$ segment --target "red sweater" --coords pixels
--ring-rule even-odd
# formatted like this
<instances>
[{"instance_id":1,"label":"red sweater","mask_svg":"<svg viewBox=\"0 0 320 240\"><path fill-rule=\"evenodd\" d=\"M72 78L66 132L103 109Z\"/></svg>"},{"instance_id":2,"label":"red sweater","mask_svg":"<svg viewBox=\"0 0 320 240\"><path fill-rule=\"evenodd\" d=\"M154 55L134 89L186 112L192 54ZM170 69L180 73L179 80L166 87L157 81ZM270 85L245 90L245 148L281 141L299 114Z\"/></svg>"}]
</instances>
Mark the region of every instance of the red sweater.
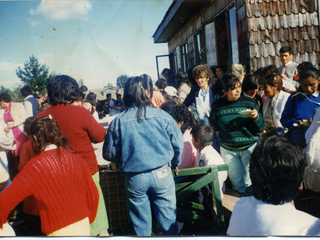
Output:
<instances>
[{"instance_id":1,"label":"red sweater","mask_svg":"<svg viewBox=\"0 0 320 240\"><path fill-rule=\"evenodd\" d=\"M58 124L61 129L63 136L68 139L68 145L72 148L74 152L78 153L87 163L90 169L91 175L94 175L98 170L98 165L95 153L93 147L91 143L98 143L103 141L105 136L106 131L103 126L96 121L93 117L89 111L84 108L68 104L66 105L62 104L60 105L52 106L37 115L36 118L51 115L52 117Z\"/></svg>"},{"instance_id":2,"label":"red sweater","mask_svg":"<svg viewBox=\"0 0 320 240\"><path fill-rule=\"evenodd\" d=\"M38 206L41 220L42 232L46 234L60 229L88 217L91 224L94 221L97 211L99 199L99 193L86 164L79 155L71 153L64 149L61 149L61 154L62 160L58 157L56 148L44 152L29 161L22 171L17 175L13 181L0 195L0 229L7 220L8 215L13 208L27 196L34 195L38 202Z\"/></svg>"}]
</instances>

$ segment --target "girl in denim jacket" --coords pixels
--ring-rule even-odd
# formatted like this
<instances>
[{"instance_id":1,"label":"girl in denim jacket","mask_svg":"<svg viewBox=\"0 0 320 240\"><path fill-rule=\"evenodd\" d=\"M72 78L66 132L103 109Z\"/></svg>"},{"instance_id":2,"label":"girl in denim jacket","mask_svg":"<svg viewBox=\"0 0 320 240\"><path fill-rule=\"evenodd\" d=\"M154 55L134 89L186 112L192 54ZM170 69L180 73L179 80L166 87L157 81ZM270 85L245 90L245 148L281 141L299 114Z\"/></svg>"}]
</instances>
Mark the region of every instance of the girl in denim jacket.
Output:
<instances>
[{"instance_id":1,"label":"girl in denim jacket","mask_svg":"<svg viewBox=\"0 0 320 240\"><path fill-rule=\"evenodd\" d=\"M162 110L153 107L149 97L150 87L146 80L140 77L133 77L128 80L124 88L124 99L125 111L119 114L111 123L106 136L103 148L103 157L112 162L118 164L120 170L124 173L126 186L126 193L128 200L129 212L136 234L140 236L146 236L151 235L152 221L150 202L153 202L153 207L163 235L175 235L179 233L176 221L176 204L175 187L171 169L176 170L181 161L181 156L183 148L182 134L175 120L168 114Z\"/></svg>"}]
</instances>

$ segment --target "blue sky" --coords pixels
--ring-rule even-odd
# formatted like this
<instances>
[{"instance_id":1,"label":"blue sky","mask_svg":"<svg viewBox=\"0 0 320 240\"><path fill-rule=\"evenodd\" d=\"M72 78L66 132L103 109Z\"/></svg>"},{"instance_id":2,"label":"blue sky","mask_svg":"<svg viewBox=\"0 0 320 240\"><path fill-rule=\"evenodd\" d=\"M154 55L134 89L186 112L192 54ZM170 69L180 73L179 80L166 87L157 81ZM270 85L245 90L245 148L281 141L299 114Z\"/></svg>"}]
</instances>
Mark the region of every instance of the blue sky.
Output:
<instances>
[{"instance_id":1,"label":"blue sky","mask_svg":"<svg viewBox=\"0 0 320 240\"><path fill-rule=\"evenodd\" d=\"M89 89L101 88L111 83L115 86L117 77L123 74L131 76L139 75L146 73L151 76L153 80L157 80L155 56L168 53L167 44L154 44L152 36L172 2L172 0L117 1L102 0L98 1L0 1L0 85L12 89L23 83L16 75L15 70L23 65L32 54L39 59L40 63L45 64L49 67L49 71L58 74L66 74L78 80L82 79ZM161 68L168 67L162 64Z\"/></svg>"}]
</instances>

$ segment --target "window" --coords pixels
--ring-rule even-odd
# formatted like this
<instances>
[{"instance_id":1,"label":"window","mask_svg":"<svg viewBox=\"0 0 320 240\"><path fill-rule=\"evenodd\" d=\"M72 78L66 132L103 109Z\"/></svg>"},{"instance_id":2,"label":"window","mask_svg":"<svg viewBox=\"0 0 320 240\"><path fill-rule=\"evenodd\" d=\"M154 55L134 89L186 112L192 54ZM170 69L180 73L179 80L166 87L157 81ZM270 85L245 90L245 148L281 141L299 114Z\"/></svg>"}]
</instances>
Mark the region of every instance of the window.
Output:
<instances>
[{"instance_id":1,"label":"window","mask_svg":"<svg viewBox=\"0 0 320 240\"><path fill-rule=\"evenodd\" d=\"M182 62L182 70L186 72L188 68L188 48L187 43L185 43L181 46Z\"/></svg>"},{"instance_id":2,"label":"window","mask_svg":"<svg viewBox=\"0 0 320 240\"><path fill-rule=\"evenodd\" d=\"M202 64L204 63L203 60L203 48L202 43L201 32L200 32L195 35L195 42L196 58L196 62L197 66L198 64Z\"/></svg>"},{"instance_id":3,"label":"window","mask_svg":"<svg viewBox=\"0 0 320 240\"><path fill-rule=\"evenodd\" d=\"M207 64L210 66L217 65L216 47L215 30L215 26L214 22L205 25L205 39Z\"/></svg>"},{"instance_id":4,"label":"window","mask_svg":"<svg viewBox=\"0 0 320 240\"><path fill-rule=\"evenodd\" d=\"M237 31L237 27L236 14L235 7L232 7L229 11L229 15L231 39L232 58L233 65L235 63L239 63L239 53L238 44Z\"/></svg>"}]
</instances>

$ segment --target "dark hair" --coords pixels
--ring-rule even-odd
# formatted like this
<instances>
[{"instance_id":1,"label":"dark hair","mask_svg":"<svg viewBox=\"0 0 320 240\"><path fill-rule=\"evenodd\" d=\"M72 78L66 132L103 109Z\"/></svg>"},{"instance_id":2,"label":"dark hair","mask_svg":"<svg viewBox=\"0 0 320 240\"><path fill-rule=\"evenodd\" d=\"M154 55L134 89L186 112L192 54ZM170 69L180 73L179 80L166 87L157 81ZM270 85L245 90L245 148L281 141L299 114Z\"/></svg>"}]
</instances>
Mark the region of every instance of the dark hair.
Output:
<instances>
[{"instance_id":1,"label":"dark hair","mask_svg":"<svg viewBox=\"0 0 320 240\"><path fill-rule=\"evenodd\" d=\"M170 71L170 69L166 68L164 68L161 73L162 76L165 72Z\"/></svg>"},{"instance_id":2,"label":"dark hair","mask_svg":"<svg viewBox=\"0 0 320 240\"><path fill-rule=\"evenodd\" d=\"M189 77L187 73L185 72L180 71L176 76L177 88L178 88L184 83L185 83L189 86L192 87L192 85L189 79Z\"/></svg>"},{"instance_id":3,"label":"dark hair","mask_svg":"<svg viewBox=\"0 0 320 240\"><path fill-rule=\"evenodd\" d=\"M158 79L155 84L158 88L160 90L161 89L162 90L163 89L168 85L166 80L164 79Z\"/></svg>"},{"instance_id":4,"label":"dark hair","mask_svg":"<svg viewBox=\"0 0 320 240\"><path fill-rule=\"evenodd\" d=\"M217 68L221 69L222 72L225 73L227 72L227 68L224 64L220 64L216 66L215 71Z\"/></svg>"},{"instance_id":5,"label":"dark hair","mask_svg":"<svg viewBox=\"0 0 320 240\"><path fill-rule=\"evenodd\" d=\"M301 72L303 69L311 67L314 67L312 63L310 62L303 62L301 63L297 66L297 70Z\"/></svg>"},{"instance_id":6,"label":"dark hair","mask_svg":"<svg viewBox=\"0 0 320 240\"><path fill-rule=\"evenodd\" d=\"M276 74L271 74L265 77L264 78L264 82L262 83L269 85L273 87L273 85L274 87L276 83L277 85L277 89L278 91L282 90L283 84L282 80L280 76Z\"/></svg>"},{"instance_id":7,"label":"dark hair","mask_svg":"<svg viewBox=\"0 0 320 240\"><path fill-rule=\"evenodd\" d=\"M278 68L274 65L268 65L270 66L265 67L264 71L264 75L266 75L267 71L271 71L270 72L278 75L281 76L279 71Z\"/></svg>"},{"instance_id":8,"label":"dark hair","mask_svg":"<svg viewBox=\"0 0 320 240\"><path fill-rule=\"evenodd\" d=\"M171 115L172 115L173 112L175 107L178 105L176 101L172 100L168 100L166 101L161 105L160 109L164 110L165 111Z\"/></svg>"},{"instance_id":9,"label":"dark hair","mask_svg":"<svg viewBox=\"0 0 320 240\"><path fill-rule=\"evenodd\" d=\"M109 92L106 96L108 100L109 96L111 97L113 95L110 93Z\"/></svg>"},{"instance_id":10,"label":"dark hair","mask_svg":"<svg viewBox=\"0 0 320 240\"><path fill-rule=\"evenodd\" d=\"M147 95L146 90L150 91L149 90L149 85L146 80L138 76L135 77L133 77L129 78L124 87L124 92L123 101L126 109L125 112L127 112L129 108L133 106L137 106L138 107L138 111L137 118L140 122L141 118L142 109L144 109L145 116L146 118L146 107L149 106L153 106L151 101L149 97Z\"/></svg>"},{"instance_id":11,"label":"dark hair","mask_svg":"<svg viewBox=\"0 0 320 240\"><path fill-rule=\"evenodd\" d=\"M277 205L292 201L298 193L299 187L302 183L305 169L307 165L303 152L300 146L284 137L276 134L261 140L255 148L251 156L250 163L250 177L252 182L253 194L255 198L265 202Z\"/></svg>"},{"instance_id":12,"label":"dark hair","mask_svg":"<svg viewBox=\"0 0 320 240\"><path fill-rule=\"evenodd\" d=\"M197 76L206 75L204 76L210 80L208 81L212 80L213 76L213 74L210 68L207 64L201 64L203 65L199 65L193 68L193 71L192 71L194 79Z\"/></svg>"},{"instance_id":13,"label":"dark hair","mask_svg":"<svg viewBox=\"0 0 320 240\"><path fill-rule=\"evenodd\" d=\"M310 77L314 78L319 81L320 75L320 71L314 67L307 67L309 68L305 68L300 72L299 79L300 84L301 82L302 81ZM303 92L303 90L301 86L302 85L300 85L297 91L299 92ZM320 83L318 86L318 91L320 91Z\"/></svg>"},{"instance_id":14,"label":"dark hair","mask_svg":"<svg viewBox=\"0 0 320 240\"><path fill-rule=\"evenodd\" d=\"M30 130L31 125L34 118L35 117L28 117L24 122L24 133L25 131L28 135L29 136L31 137L32 136Z\"/></svg>"},{"instance_id":15,"label":"dark hair","mask_svg":"<svg viewBox=\"0 0 320 240\"><path fill-rule=\"evenodd\" d=\"M31 88L32 87L25 85L27 86L22 87L20 90L21 93L23 97L26 97L33 94L33 92Z\"/></svg>"},{"instance_id":16,"label":"dark hair","mask_svg":"<svg viewBox=\"0 0 320 240\"><path fill-rule=\"evenodd\" d=\"M245 93L250 90L254 90L258 88L259 86L259 76L255 74L246 74L243 80L242 87L242 89Z\"/></svg>"},{"instance_id":17,"label":"dark hair","mask_svg":"<svg viewBox=\"0 0 320 240\"><path fill-rule=\"evenodd\" d=\"M293 54L293 51L291 47L289 46L284 46L280 48L280 53L284 53L289 52L289 54Z\"/></svg>"},{"instance_id":18,"label":"dark hair","mask_svg":"<svg viewBox=\"0 0 320 240\"><path fill-rule=\"evenodd\" d=\"M142 74L140 77L144 79L146 83L147 85L148 83L148 89L145 90L148 90L150 97L149 96L150 100L153 96L153 83L152 79L149 75L145 74Z\"/></svg>"},{"instance_id":19,"label":"dark hair","mask_svg":"<svg viewBox=\"0 0 320 240\"><path fill-rule=\"evenodd\" d=\"M62 136L61 131L56 121L53 120L48 117L42 117L33 121L30 127L30 132L33 137L30 139L32 139L32 143L34 154L37 155L44 151L47 145L52 144L56 145L57 147L57 152L60 159L61 159L60 150L61 146L62 147L72 152L72 151L68 146L68 144L67 139Z\"/></svg>"},{"instance_id":20,"label":"dark hair","mask_svg":"<svg viewBox=\"0 0 320 240\"><path fill-rule=\"evenodd\" d=\"M182 126L181 127L181 132L184 133L187 129L196 127L197 125L198 127L198 123L195 119L192 112L191 113L185 105L176 105L173 109L172 111L168 112L176 121L177 122L184 122Z\"/></svg>"},{"instance_id":21,"label":"dark hair","mask_svg":"<svg viewBox=\"0 0 320 240\"><path fill-rule=\"evenodd\" d=\"M120 95L121 98L121 94L116 94L117 99Z\"/></svg>"},{"instance_id":22,"label":"dark hair","mask_svg":"<svg viewBox=\"0 0 320 240\"><path fill-rule=\"evenodd\" d=\"M12 101L11 97L8 93L2 92L4 93L0 93L0 101L4 101L4 102L8 103Z\"/></svg>"},{"instance_id":23,"label":"dark hair","mask_svg":"<svg viewBox=\"0 0 320 240\"><path fill-rule=\"evenodd\" d=\"M202 146L208 146L212 145L214 131L212 127L209 125L203 125L195 127L194 127L191 131L192 136L195 141L200 141Z\"/></svg>"},{"instance_id":24,"label":"dark hair","mask_svg":"<svg viewBox=\"0 0 320 240\"><path fill-rule=\"evenodd\" d=\"M84 95L83 93L80 89L78 84L76 80L69 76L65 75L57 75L49 80L47 85L48 95L49 101L51 105L63 104L65 105L68 103L72 104L75 100L83 99Z\"/></svg>"},{"instance_id":25,"label":"dark hair","mask_svg":"<svg viewBox=\"0 0 320 240\"><path fill-rule=\"evenodd\" d=\"M229 88L233 89L231 90L235 89L237 83L240 83L240 79L233 75L225 75L220 79L218 79L214 85L213 84L212 90L214 94L217 94L221 96L223 95L223 91L221 90L228 91Z\"/></svg>"},{"instance_id":26,"label":"dark hair","mask_svg":"<svg viewBox=\"0 0 320 240\"><path fill-rule=\"evenodd\" d=\"M80 88L80 90L83 92L85 92L89 89L84 85L83 84Z\"/></svg>"},{"instance_id":27,"label":"dark hair","mask_svg":"<svg viewBox=\"0 0 320 240\"><path fill-rule=\"evenodd\" d=\"M91 105L95 107L96 105L96 94L92 92L89 92L87 96L86 97L85 102L89 102Z\"/></svg>"}]
</instances>

